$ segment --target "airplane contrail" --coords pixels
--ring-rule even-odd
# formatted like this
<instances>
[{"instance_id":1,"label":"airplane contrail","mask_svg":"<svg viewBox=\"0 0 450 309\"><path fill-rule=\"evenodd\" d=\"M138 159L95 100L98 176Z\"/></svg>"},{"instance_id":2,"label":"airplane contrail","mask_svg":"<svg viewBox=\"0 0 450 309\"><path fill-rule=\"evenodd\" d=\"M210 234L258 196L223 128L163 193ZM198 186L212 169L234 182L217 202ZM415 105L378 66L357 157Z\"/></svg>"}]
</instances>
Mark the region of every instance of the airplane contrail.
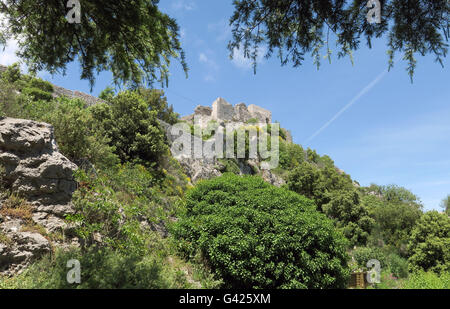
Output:
<instances>
[{"instance_id":1,"label":"airplane contrail","mask_svg":"<svg viewBox=\"0 0 450 309\"><path fill-rule=\"evenodd\" d=\"M363 96L373 88L385 75L388 71L389 70L385 70L380 74L370 83L363 89L345 106L337 113L326 123L323 126L307 139L306 143L308 143L312 140L323 131L330 125L343 113L349 108L353 105Z\"/></svg>"}]
</instances>

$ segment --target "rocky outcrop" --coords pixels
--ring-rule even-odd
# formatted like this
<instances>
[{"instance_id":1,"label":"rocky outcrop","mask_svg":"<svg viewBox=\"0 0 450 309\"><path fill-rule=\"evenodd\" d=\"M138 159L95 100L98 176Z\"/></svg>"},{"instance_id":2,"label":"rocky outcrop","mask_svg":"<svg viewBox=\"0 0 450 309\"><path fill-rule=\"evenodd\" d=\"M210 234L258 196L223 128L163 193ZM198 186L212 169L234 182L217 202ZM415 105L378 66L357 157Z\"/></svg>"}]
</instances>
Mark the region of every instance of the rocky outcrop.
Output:
<instances>
[{"instance_id":1,"label":"rocky outcrop","mask_svg":"<svg viewBox=\"0 0 450 309\"><path fill-rule=\"evenodd\" d=\"M221 175L222 174L217 168L215 160L201 159L181 158L183 159L179 159L180 164L183 168L186 174L191 180L192 183L195 183L201 180L210 179Z\"/></svg>"},{"instance_id":2,"label":"rocky outcrop","mask_svg":"<svg viewBox=\"0 0 450 309\"><path fill-rule=\"evenodd\" d=\"M67 204L70 200L72 194L76 188L76 184L73 178L73 172L77 167L59 152L54 138L52 125L26 120L7 118L0 119L0 164L4 169L3 182L14 192L24 197L28 200L44 205L48 205Z\"/></svg>"},{"instance_id":3,"label":"rocky outcrop","mask_svg":"<svg viewBox=\"0 0 450 309\"><path fill-rule=\"evenodd\" d=\"M20 273L30 262L46 253L50 252L51 248L49 240L39 233L35 232L22 231L23 227L23 222L17 218L0 224L0 232L3 236L0 240L0 274L9 275Z\"/></svg>"},{"instance_id":4,"label":"rocky outcrop","mask_svg":"<svg viewBox=\"0 0 450 309\"><path fill-rule=\"evenodd\" d=\"M48 235L57 232L66 233L69 229L63 218L73 212L70 202L72 194L76 188L76 183L72 176L77 167L59 152L54 138L53 127L49 124L20 119L6 118L0 118L0 179L2 187L20 197L20 204L23 210L19 212L11 205L3 191L3 201L0 195L0 273L7 274L17 273L33 260L50 250L50 241L41 234Z\"/></svg>"},{"instance_id":5,"label":"rocky outcrop","mask_svg":"<svg viewBox=\"0 0 450 309\"><path fill-rule=\"evenodd\" d=\"M210 151L216 143L216 136L203 141L201 137L192 136L189 125L184 128L178 127L174 129L168 124L160 121L167 134L167 138L171 146L172 154L180 163L188 177L195 183L203 179L209 179L215 177L220 176L226 169L222 161L218 159L215 151ZM203 129L209 129L209 124L216 125L214 131L221 127L226 130L227 134L239 129L254 130L255 135L258 131L256 127L263 128L266 124L271 122L271 112L255 105L250 105L248 108L243 102L233 106L224 99L220 97L212 103L212 108L198 105L195 109L194 114L184 117L180 120L194 126L194 133L197 126ZM262 168L260 161L251 156L250 160L231 158L237 166L232 171L243 175L249 175L258 174L265 180L273 185L280 186L285 183L283 179L269 170ZM177 143L180 142L190 144L190 151L179 151L180 147ZM287 136L291 139L290 132L285 130ZM256 120L256 122L248 123L251 119ZM265 135L259 136L263 139ZM261 131L259 134L265 134ZM184 135L183 139L180 135Z\"/></svg>"}]
</instances>

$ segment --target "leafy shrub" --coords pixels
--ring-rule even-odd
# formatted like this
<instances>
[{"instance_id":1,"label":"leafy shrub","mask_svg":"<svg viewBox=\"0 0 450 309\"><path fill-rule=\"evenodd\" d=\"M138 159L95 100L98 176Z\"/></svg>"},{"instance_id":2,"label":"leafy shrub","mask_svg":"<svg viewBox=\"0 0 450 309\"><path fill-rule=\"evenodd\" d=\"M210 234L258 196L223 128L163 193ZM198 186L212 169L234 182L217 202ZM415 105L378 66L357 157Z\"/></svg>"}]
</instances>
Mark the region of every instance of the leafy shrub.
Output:
<instances>
[{"instance_id":1,"label":"leafy shrub","mask_svg":"<svg viewBox=\"0 0 450 309\"><path fill-rule=\"evenodd\" d=\"M387 265L386 257L380 248L372 247L358 247L352 251L352 255L360 268L366 269L367 267L367 262L371 260L371 259L375 259L379 261L382 268L382 269L386 267Z\"/></svg>"},{"instance_id":2,"label":"leafy shrub","mask_svg":"<svg viewBox=\"0 0 450 309\"><path fill-rule=\"evenodd\" d=\"M350 245L365 245L374 223L367 210L361 203L359 193L355 190L351 178L347 175L338 172L334 166L329 166L332 162L326 164L321 168L314 163L304 161L290 172L288 176L287 186L291 190L314 200L319 210L323 212L335 221L336 225L350 241ZM315 151L309 151L308 157L315 156ZM319 157L314 160L319 161Z\"/></svg>"},{"instance_id":3,"label":"leafy shrub","mask_svg":"<svg viewBox=\"0 0 450 309\"><path fill-rule=\"evenodd\" d=\"M165 135L159 124L157 119L158 111L151 109L151 104L147 101L136 91L124 91L113 98L109 104L104 103L95 105L89 108L90 111L104 133L110 140L109 145L115 147L115 152L119 157L123 163L133 161L141 164L150 165L156 165L167 152L168 147L165 143Z\"/></svg>"},{"instance_id":4,"label":"leafy shrub","mask_svg":"<svg viewBox=\"0 0 450 309\"><path fill-rule=\"evenodd\" d=\"M450 272L450 218L445 214L441 214L436 211L431 211L426 213L418 220L416 225L411 234L408 248L411 253L409 260L411 270L416 271L418 270L431 271L438 273Z\"/></svg>"},{"instance_id":5,"label":"leafy shrub","mask_svg":"<svg viewBox=\"0 0 450 309\"><path fill-rule=\"evenodd\" d=\"M444 272L440 275L433 272L428 272L420 271L410 275L408 279L403 284L402 288L407 289L450 289L450 272Z\"/></svg>"},{"instance_id":6,"label":"leafy shrub","mask_svg":"<svg viewBox=\"0 0 450 309\"><path fill-rule=\"evenodd\" d=\"M291 172L288 177L288 186L290 190L314 200L321 210L321 205L325 202L327 202L326 197L326 191L325 183L321 174L320 170L315 167L311 164L307 162L303 162L302 164L293 170Z\"/></svg>"},{"instance_id":7,"label":"leafy shrub","mask_svg":"<svg viewBox=\"0 0 450 309\"><path fill-rule=\"evenodd\" d=\"M100 249L92 248L85 252L81 252L78 248L67 251L58 251L54 257L46 256L40 261L34 264L22 274L12 279L0 278L0 288L41 289L65 289L69 288L88 289L133 289L186 288L190 287L182 271L174 272L164 266L164 262L155 254L140 256L131 253L125 254L109 249ZM81 284L69 284L66 278L68 270L66 263L72 259L80 260L81 272Z\"/></svg>"},{"instance_id":8,"label":"leafy shrub","mask_svg":"<svg viewBox=\"0 0 450 309\"><path fill-rule=\"evenodd\" d=\"M16 92L15 87L11 83L4 81L0 80L0 117L7 116L11 117L16 115L20 112L21 108L16 104L17 96L18 96Z\"/></svg>"},{"instance_id":9,"label":"leafy shrub","mask_svg":"<svg viewBox=\"0 0 450 309\"><path fill-rule=\"evenodd\" d=\"M288 177L288 185L289 189L314 200L319 209L322 210L322 206L330 201L330 193L340 191L342 192L347 191L353 191L354 189L351 178L345 174L341 174L333 167L325 166L324 168L320 168L315 164L305 161L291 171Z\"/></svg>"},{"instance_id":10,"label":"leafy shrub","mask_svg":"<svg viewBox=\"0 0 450 309\"><path fill-rule=\"evenodd\" d=\"M13 83L21 79L21 75L22 77L19 63L15 63L10 66L8 66L6 70L2 73L1 74L1 78L5 81L3 82Z\"/></svg>"},{"instance_id":11,"label":"leafy shrub","mask_svg":"<svg viewBox=\"0 0 450 309\"><path fill-rule=\"evenodd\" d=\"M258 177L252 176L240 177L226 172L223 176L210 180L201 182L187 193L185 210L180 219L173 227L173 234L179 241L180 250L187 256L194 256L197 250L201 252L206 262L217 275L224 280L225 287L232 288L334 288L346 286L349 272L347 265L346 240L340 233L336 232L331 221L315 210L314 204L309 200L292 192L268 184Z\"/></svg>"},{"instance_id":12,"label":"leafy shrub","mask_svg":"<svg viewBox=\"0 0 450 309\"><path fill-rule=\"evenodd\" d=\"M22 90L22 94L27 95L31 97L35 100L37 101L38 100L50 101L52 98L52 94L49 93L33 87L34 88L26 88Z\"/></svg>"},{"instance_id":13,"label":"leafy shrub","mask_svg":"<svg viewBox=\"0 0 450 309\"><path fill-rule=\"evenodd\" d=\"M408 261L405 259L395 254L391 254L388 258L388 265L391 272L395 277L400 278L407 278L408 276Z\"/></svg>"},{"instance_id":14,"label":"leafy shrub","mask_svg":"<svg viewBox=\"0 0 450 309\"><path fill-rule=\"evenodd\" d=\"M330 197L330 202L322 206L323 212L329 217L335 220L336 225L350 241L350 245L365 245L369 236L371 230L374 223L374 219L370 218L366 209L360 202L360 198L358 193L356 190L346 191L336 191L329 195Z\"/></svg>"},{"instance_id":15,"label":"leafy shrub","mask_svg":"<svg viewBox=\"0 0 450 309\"><path fill-rule=\"evenodd\" d=\"M414 204L410 204L405 202L401 202L385 202L381 205L373 210L373 215L377 224L377 226L386 244L391 245L397 248L407 244L409 236L418 219L421 217L422 213L421 209Z\"/></svg>"},{"instance_id":16,"label":"leafy shrub","mask_svg":"<svg viewBox=\"0 0 450 309\"><path fill-rule=\"evenodd\" d=\"M53 86L50 82L42 80L42 79L34 77L30 80L29 84L31 88L35 88L48 93L52 93L54 89L53 90Z\"/></svg>"},{"instance_id":17,"label":"leafy shrub","mask_svg":"<svg viewBox=\"0 0 450 309\"><path fill-rule=\"evenodd\" d=\"M103 130L86 107L84 102L78 99L60 98L48 102L31 100L22 97L19 103L22 107L21 116L24 118L48 123L54 126L55 137L61 152L72 161L81 165L86 160L95 165L102 168L109 166L113 166L119 162L118 158L114 153L115 148L108 145L109 140Z\"/></svg>"},{"instance_id":18,"label":"leafy shrub","mask_svg":"<svg viewBox=\"0 0 450 309\"><path fill-rule=\"evenodd\" d=\"M229 172L229 173L240 174L240 169L236 159L219 159L220 164L219 169L222 173Z\"/></svg>"},{"instance_id":19,"label":"leafy shrub","mask_svg":"<svg viewBox=\"0 0 450 309\"><path fill-rule=\"evenodd\" d=\"M290 170L300 165L305 159L305 154L303 148L299 145L293 143L289 143L282 140L280 140L279 147L279 163L281 168Z\"/></svg>"}]
</instances>

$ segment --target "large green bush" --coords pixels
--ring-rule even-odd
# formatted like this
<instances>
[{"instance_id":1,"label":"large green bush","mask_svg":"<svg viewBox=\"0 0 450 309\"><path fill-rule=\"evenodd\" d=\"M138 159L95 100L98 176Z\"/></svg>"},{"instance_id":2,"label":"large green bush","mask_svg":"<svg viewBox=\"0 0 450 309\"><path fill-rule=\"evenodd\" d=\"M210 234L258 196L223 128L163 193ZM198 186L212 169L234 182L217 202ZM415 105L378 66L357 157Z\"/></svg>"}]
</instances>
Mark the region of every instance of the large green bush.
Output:
<instances>
[{"instance_id":1,"label":"large green bush","mask_svg":"<svg viewBox=\"0 0 450 309\"><path fill-rule=\"evenodd\" d=\"M413 271L419 270L432 271L439 273L450 272L450 218L445 214L441 214L436 211L431 211L424 214L418 221L410 236L409 249L412 255L409 259L410 266Z\"/></svg>"},{"instance_id":2,"label":"large green bush","mask_svg":"<svg viewBox=\"0 0 450 309\"><path fill-rule=\"evenodd\" d=\"M222 176L208 181L203 181L187 193L185 211L173 228L174 236L180 240L179 247L188 256L194 256L197 249L202 253L207 264L225 283L227 288L342 288L346 286L349 272L347 265L347 255L345 250L347 243L344 237L334 229L332 221L316 210L313 202L293 192L272 186L255 176L246 176L242 177L227 173Z\"/></svg>"},{"instance_id":3,"label":"large green bush","mask_svg":"<svg viewBox=\"0 0 450 309\"><path fill-rule=\"evenodd\" d=\"M338 172L335 167L325 165L322 169L315 163L307 162L303 162L290 172L288 178L288 185L289 189L314 200L320 211L323 205L330 202L330 193L338 191L353 191L354 189L352 180L348 175ZM311 153L316 154L310 151L310 156L314 157Z\"/></svg>"},{"instance_id":4,"label":"large green bush","mask_svg":"<svg viewBox=\"0 0 450 309\"><path fill-rule=\"evenodd\" d=\"M165 135L158 122L158 118L159 110L151 110L152 104L137 91L123 91L113 98L107 103L98 104L91 107L89 109L93 116L98 122L102 130L110 140L110 145L115 147L115 151L123 163L124 162L134 161L146 165L154 165L160 161L161 157L166 154L168 148L165 142Z\"/></svg>"}]
</instances>

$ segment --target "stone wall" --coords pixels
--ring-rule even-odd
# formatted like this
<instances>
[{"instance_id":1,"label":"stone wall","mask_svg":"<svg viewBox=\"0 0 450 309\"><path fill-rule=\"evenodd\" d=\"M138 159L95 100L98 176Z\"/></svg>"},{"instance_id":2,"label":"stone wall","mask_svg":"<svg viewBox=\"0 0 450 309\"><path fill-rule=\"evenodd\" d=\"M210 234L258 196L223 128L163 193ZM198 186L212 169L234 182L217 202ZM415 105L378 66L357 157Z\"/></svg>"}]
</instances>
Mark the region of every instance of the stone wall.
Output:
<instances>
[{"instance_id":1,"label":"stone wall","mask_svg":"<svg viewBox=\"0 0 450 309\"><path fill-rule=\"evenodd\" d=\"M213 102L212 107L212 117L214 120L218 120L231 121L233 118L234 114L234 110L233 106L222 98L219 97L217 100Z\"/></svg>"},{"instance_id":2,"label":"stone wall","mask_svg":"<svg viewBox=\"0 0 450 309\"><path fill-rule=\"evenodd\" d=\"M235 120L239 122L244 122L244 123L248 121L252 118L252 116L249 112L246 105L243 103L238 103L234 108L234 113L235 111L234 118Z\"/></svg>"},{"instance_id":3,"label":"stone wall","mask_svg":"<svg viewBox=\"0 0 450 309\"><path fill-rule=\"evenodd\" d=\"M54 90L53 93L53 97L58 97L65 96L71 98L76 98L84 100L87 104L89 106L95 105L95 104L104 102L106 102L97 97L78 91L74 91L70 90L54 85L52 85ZM6 66L0 65L0 73L4 72L7 68Z\"/></svg>"},{"instance_id":4,"label":"stone wall","mask_svg":"<svg viewBox=\"0 0 450 309\"><path fill-rule=\"evenodd\" d=\"M57 86L53 85L53 89L54 89L53 95L54 97L58 97L65 96L71 98L76 98L84 100L87 104L89 106L91 106L100 103L105 102L105 101L101 99L85 93L78 91L74 91L70 90Z\"/></svg>"},{"instance_id":5,"label":"stone wall","mask_svg":"<svg viewBox=\"0 0 450 309\"><path fill-rule=\"evenodd\" d=\"M266 123L271 123L272 119L271 112L265 109L260 107L253 104L252 104L248 106L248 110L253 119L254 118L255 118L259 120L259 122Z\"/></svg>"},{"instance_id":6,"label":"stone wall","mask_svg":"<svg viewBox=\"0 0 450 309\"><path fill-rule=\"evenodd\" d=\"M203 127L211 120L215 120L219 122L238 122L245 123L251 119L255 119L260 123L271 123L272 119L271 112L261 107L254 105L253 104L247 107L244 103L240 103L233 107L233 106L224 99L220 97L213 102L212 107L202 106L197 106L193 115L186 116L181 118L182 120L199 125Z\"/></svg>"}]
</instances>

